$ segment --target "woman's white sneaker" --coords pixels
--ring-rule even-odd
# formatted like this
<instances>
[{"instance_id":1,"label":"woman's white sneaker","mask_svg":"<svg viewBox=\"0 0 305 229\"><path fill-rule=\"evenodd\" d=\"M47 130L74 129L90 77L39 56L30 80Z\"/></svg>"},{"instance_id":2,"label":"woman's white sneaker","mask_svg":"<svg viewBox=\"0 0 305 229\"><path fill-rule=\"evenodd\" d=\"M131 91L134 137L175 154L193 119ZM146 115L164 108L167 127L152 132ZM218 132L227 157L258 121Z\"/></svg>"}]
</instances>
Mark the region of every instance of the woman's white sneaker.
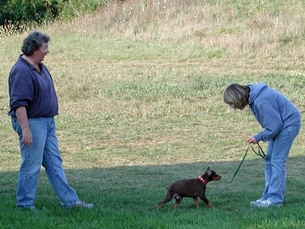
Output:
<instances>
[{"instance_id":1,"label":"woman's white sneaker","mask_svg":"<svg viewBox=\"0 0 305 229\"><path fill-rule=\"evenodd\" d=\"M256 204L257 208L258 207L266 208L275 206L276 207L280 207L284 204L280 203L272 203L272 202L268 200L265 200L261 201L262 202Z\"/></svg>"},{"instance_id":2,"label":"woman's white sneaker","mask_svg":"<svg viewBox=\"0 0 305 229\"><path fill-rule=\"evenodd\" d=\"M256 206L258 205L256 204L259 204L263 202L264 201L266 200L262 198L259 199L254 201L251 201L250 204Z\"/></svg>"}]
</instances>

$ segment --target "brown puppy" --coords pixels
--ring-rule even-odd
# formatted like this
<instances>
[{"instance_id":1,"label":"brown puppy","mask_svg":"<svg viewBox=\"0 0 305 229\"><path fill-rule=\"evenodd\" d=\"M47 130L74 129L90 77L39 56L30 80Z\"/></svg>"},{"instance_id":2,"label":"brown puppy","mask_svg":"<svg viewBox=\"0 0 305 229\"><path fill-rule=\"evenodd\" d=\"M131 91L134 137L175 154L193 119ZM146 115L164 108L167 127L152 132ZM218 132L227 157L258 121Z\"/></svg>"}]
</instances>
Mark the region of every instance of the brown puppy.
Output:
<instances>
[{"instance_id":1,"label":"brown puppy","mask_svg":"<svg viewBox=\"0 0 305 229\"><path fill-rule=\"evenodd\" d=\"M174 205L174 208L178 208L184 196L185 197L189 197L193 198L194 204L197 207L199 207L198 197L204 201L207 205L208 207L213 208L213 206L211 202L207 199L205 195L206 185L209 181L216 180L220 180L221 176L217 174L208 167L205 173L201 176L200 176L196 179L186 179L175 182L169 186L165 199L158 204L158 208L160 208L166 203L172 200L174 197L176 201Z\"/></svg>"}]
</instances>

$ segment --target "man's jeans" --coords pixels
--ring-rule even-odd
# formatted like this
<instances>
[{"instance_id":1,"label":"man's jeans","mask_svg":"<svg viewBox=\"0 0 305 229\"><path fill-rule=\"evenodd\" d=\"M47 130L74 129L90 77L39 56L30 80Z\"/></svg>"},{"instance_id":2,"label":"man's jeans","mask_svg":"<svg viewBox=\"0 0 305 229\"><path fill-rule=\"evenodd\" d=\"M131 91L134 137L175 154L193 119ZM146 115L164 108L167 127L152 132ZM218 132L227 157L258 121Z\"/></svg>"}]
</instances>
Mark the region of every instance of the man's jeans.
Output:
<instances>
[{"instance_id":1,"label":"man's jeans","mask_svg":"<svg viewBox=\"0 0 305 229\"><path fill-rule=\"evenodd\" d=\"M267 155L265 173L265 189L263 193L263 199L267 199L275 204L284 202L284 197L286 186L286 164L287 158L293 142L298 133L300 129L300 125L295 126L290 126L281 131L276 137L268 142Z\"/></svg>"},{"instance_id":2,"label":"man's jeans","mask_svg":"<svg viewBox=\"0 0 305 229\"><path fill-rule=\"evenodd\" d=\"M62 206L67 207L73 206L78 199L77 193L75 191L68 183L62 165L62 159L58 147L58 141L56 135L56 129L54 117L40 118L29 118L29 124L32 135L32 145L29 147L25 146L22 141L22 131L17 118L12 117L12 126L19 136L20 149L22 162L21 163L18 179L17 194L17 206L23 207L34 206L34 201L38 183L38 179L41 166L45 166L45 170L54 190L59 198Z\"/></svg>"}]
</instances>

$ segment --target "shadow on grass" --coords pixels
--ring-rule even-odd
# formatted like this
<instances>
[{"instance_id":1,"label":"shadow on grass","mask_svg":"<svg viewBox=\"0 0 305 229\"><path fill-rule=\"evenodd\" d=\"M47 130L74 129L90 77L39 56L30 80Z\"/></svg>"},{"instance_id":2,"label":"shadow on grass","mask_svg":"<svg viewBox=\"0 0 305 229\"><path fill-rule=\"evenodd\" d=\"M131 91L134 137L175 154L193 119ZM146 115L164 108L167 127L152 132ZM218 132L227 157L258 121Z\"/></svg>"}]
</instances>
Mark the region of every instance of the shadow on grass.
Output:
<instances>
[{"instance_id":1,"label":"shadow on grass","mask_svg":"<svg viewBox=\"0 0 305 229\"><path fill-rule=\"evenodd\" d=\"M264 161L259 158L245 160L232 183L230 182L239 165L240 161L217 161L210 163L202 162L187 164L136 166L122 166L110 168L102 168L71 170L67 169L66 173L70 184L76 189L82 200L96 203L96 208L89 210L78 209L68 210L61 209L59 202L44 172L41 172L36 199L36 206L39 211L39 220L34 223L29 219L31 228L40 228L47 223L52 222L54 226L44 228L55 228L61 225L66 228L150 228L145 226L152 222L156 223L158 219L166 221L170 226L166 227L163 223L155 224L156 228L175 228L179 223L175 216L183 217L198 215L198 210L202 213L218 218L217 214L222 215L223 219L219 223L231 225L241 228L243 224L250 220L265 219L266 215L248 216L242 214L247 212L250 214L253 210L249 205L250 201L259 198L264 186ZM173 210L174 200L164 205L162 209L157 210L157 204L166 196L166 187L176 180L194 178L203 173L209 165L214 170L222 176L222 180L210 182L207 186L206 195L216 208L213 212L200 200L200 208L196 209L191 198L184 198L179 210ZM304 201L303 192L305 186L303 180L305 174L304 165L300 162L304 161L304 156L289 157L287 165L287 183L286 202L283 208L287 210L287 216ZM15 195L17 172L0 172L1 181L0 192L2 206L0 211L3 216L0 223L5 226L8 222L14 226L6 228L20 228L24 223L18 221L20 214L15 207ZM74 227L81 222L86 223L84 227ZM54 223L53 221L59 217L63 223ZM232 219L237 216L242 215L240 220ZM167 222L168 217L172 219L171 223ZM197 229L197 224L193 222L193 226Z\"/></svg>"}]
</instances>

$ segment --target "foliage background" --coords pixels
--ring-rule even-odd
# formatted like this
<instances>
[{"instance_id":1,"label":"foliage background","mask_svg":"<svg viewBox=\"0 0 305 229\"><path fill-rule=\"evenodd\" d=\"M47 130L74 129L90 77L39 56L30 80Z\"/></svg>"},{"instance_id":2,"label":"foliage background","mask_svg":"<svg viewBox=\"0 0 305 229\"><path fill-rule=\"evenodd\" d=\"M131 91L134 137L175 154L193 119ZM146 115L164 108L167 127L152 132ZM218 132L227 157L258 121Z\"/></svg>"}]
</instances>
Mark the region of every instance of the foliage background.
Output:
<instances>
[{"instance_id":1,"label":"foliage background","mask_svg":"<svg viewBox=\"0 0 305 229\"><path fill-rule=\"evenodd\" d=\"M0 0L0 26L14 26L17 30L21 30L28 25L38 24L39 25L42 23L51 22L58 19L63 20L72 19L78 16L83 15L87 13L91 13L96 11L106 4L109 0L92 0L88 1L74 0L30 0L32 1L24 0Z\"/></svg>"}]
</instances>

